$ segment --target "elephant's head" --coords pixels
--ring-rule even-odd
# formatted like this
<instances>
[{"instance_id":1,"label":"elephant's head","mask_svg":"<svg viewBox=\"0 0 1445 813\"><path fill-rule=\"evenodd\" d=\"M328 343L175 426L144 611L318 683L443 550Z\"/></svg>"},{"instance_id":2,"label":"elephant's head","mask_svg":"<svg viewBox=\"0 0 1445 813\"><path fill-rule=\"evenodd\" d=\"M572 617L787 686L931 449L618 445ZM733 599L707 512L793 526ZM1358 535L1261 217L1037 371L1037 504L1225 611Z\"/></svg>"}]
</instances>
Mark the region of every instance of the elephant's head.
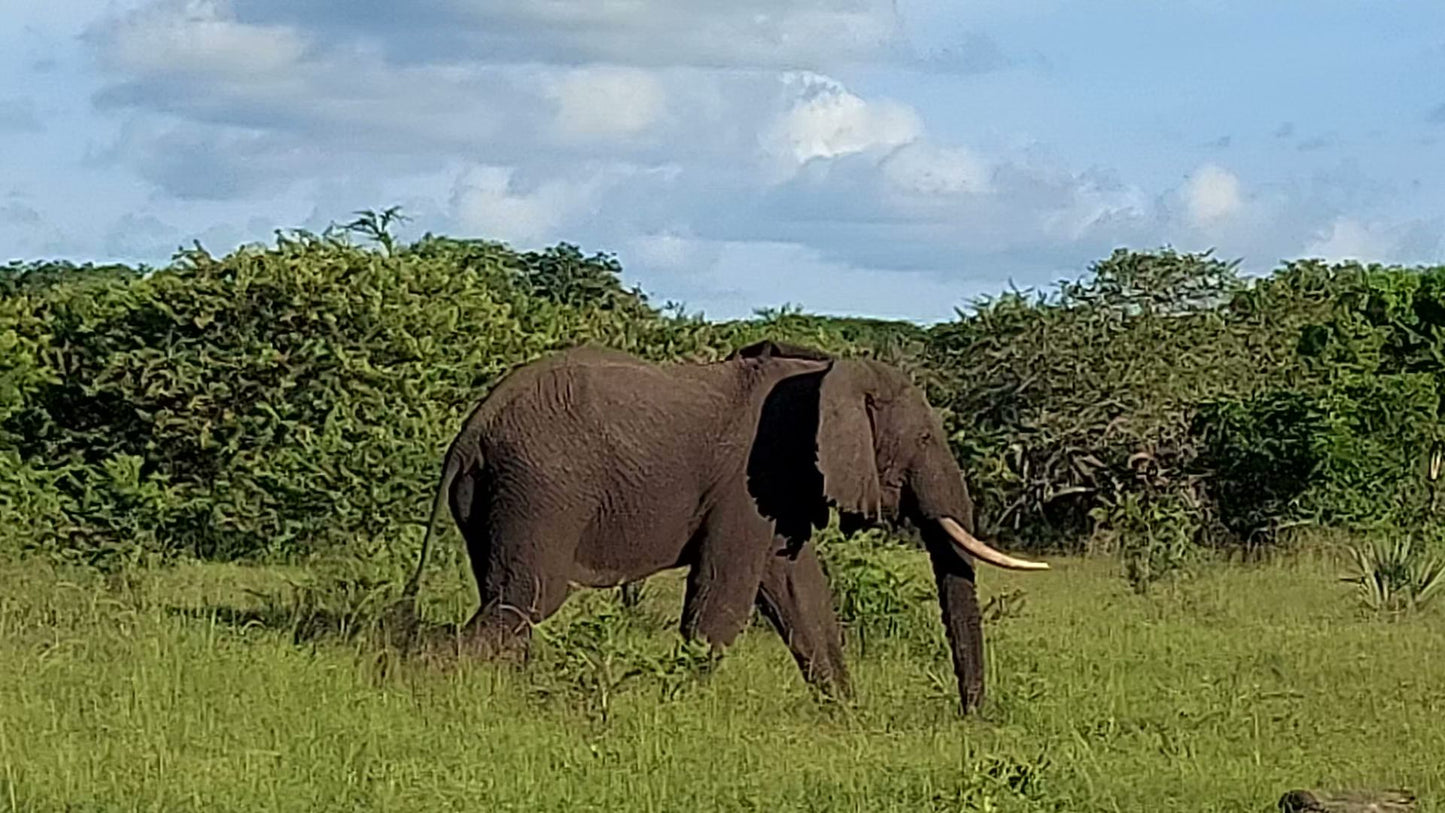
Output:
<instances>
[{"instance_id":1,"label":"elephant's head","mask_svg":"<svg viewBox=\"0 0 1445 813\"><path fill-rule=\"evenodd\" d=\"M974 508L961 472L950 451L943 425L920 389L895 367L871 360L838 360L828 372L785 380L775 388L764 408L756 449L749 466L750 484L763 512L775 518L778 532L799 548L816 528L827 524L829 504L837 507L846 533L868 526L910 524L920 532L932 560L943 618L950 642L964 711L972 709L983 697L982 630L974 583L974 559L1006 569L1047 570L1047 564L1022 560L994 549L975 537ZM826 357L816 350L773 342L762 342L736 350L735 357L765 354L817 359Z\"/></svg>"}]
</instances>

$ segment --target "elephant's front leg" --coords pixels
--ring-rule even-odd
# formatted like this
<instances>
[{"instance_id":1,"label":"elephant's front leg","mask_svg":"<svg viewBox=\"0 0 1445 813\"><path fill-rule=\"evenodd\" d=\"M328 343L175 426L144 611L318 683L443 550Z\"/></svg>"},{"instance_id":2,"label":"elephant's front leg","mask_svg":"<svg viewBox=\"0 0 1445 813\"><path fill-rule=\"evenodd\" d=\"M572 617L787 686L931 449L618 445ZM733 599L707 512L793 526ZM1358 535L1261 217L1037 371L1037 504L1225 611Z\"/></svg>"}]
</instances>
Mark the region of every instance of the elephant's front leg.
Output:
<instances>
[{"instance_id":1,"label":"elephant's front leg","mask_svg":"<svg viewBox=\"0 0 1445 813\"><path fill-rule=\"evenodd\" d=\"M812 544L806 544L799 552L796 559L778 553L770 556L757 597L758 608L770 621L788 646L808 682L833 690L844 697L851 693L842 651L842 635L825 575Z\"/></svg>"},{"instance_id":2,"label":"elephant's front leg","mask_svg":"<svg viewBox=\"0 0 1445 813\"><path fill-rule=\"evenodd\" d=\"M737 500L743 506L733 510L717 510L709 517L695 539L695 553L688 576L681 625L682 635L688 639L700 637L717 649L729 647L748 623L769 553L772 536L772 523L759 516L751 504Z\"/></svg>"}]
</instances>

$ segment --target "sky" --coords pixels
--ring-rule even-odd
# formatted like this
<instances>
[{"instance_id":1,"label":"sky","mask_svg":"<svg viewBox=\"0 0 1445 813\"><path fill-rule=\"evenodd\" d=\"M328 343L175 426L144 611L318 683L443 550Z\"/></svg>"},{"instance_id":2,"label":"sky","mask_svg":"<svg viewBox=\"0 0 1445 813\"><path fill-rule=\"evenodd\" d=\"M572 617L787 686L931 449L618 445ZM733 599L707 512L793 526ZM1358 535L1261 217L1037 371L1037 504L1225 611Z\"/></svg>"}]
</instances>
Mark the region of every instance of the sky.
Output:
<instances>
[{"instance_id":1,"label":"sky","mask_svg":"<svg viewBox=\"0 0 1445 813\"><path fill-rule=\"evenodd\" d=\"M320 231L360 210L399 206L411 219L396 231L408 240L428 231L534 249L565 242L618 256L628 284L712 318L736 318L790 303L813 312L941 321L981 297L1078 277L1116 248L1212 251L1255 274L1304 257L1412 264L1445 264L1445 5L1434 0L1375 2L945 0L587 0L8 0L0 4L0 259L116 260L157 265L196 241L217 255L295 227Z\"/></svg>"}]
</instances>

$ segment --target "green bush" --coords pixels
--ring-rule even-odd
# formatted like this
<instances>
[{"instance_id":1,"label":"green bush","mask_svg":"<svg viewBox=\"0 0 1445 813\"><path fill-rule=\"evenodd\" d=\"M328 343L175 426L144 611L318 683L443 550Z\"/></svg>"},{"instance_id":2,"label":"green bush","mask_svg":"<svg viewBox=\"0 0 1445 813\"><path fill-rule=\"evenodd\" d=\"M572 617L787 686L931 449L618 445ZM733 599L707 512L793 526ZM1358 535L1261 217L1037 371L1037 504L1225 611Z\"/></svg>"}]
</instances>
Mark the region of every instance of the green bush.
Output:
<instances>
[{"instance_id":1,"label":"green bush","mask_svg":"<svg viewBox=\"0 0 1445 813\"><path fill-rule=\"evenodd\" d=\"M1249 399L1220 399L1203 404L1196 415L1193 428L1203 448L1196 464L1206 472L1222 525L1238 537L1247 538L1298 518L1303 512L1299 502L1316 477L1325 450L1320 440L1328 433L1328 417L1317 399L1295 390L1270 391Z\"/></svg>"},{"instance_id":2,"label":"green bush","mask_svg":"<svg viewBox=\"0 0 1445 813\"><path fill-rule=\"evenodd\" d=\"M48 541L62 538L69 527L66 505L57 481L66 474L63 470L47 470L33 466L12 449L0 449L0 557L13 556L42 547Z\"/></svg>"},{"instance_id":3,"label":"green bush","mask_svg":"<svg viewBox=\"0 0 1445 813\"><path fill-rule=\"evenodd\" d=\"M1403 527L1419 521L1430 499L1425 469L1438 435L1438 399L1436 378L1427 374L1399 374L1373 377L1356 377L1333 386L1323 400L1330 423L1321 456L1322 464L1308 493L1310 512L1324 524L1338 526L1355 526L1381 524Z\"/></svg>"},{"instance_id":4,"label":"green bush","mask_svg":"<svg viewBox=\"0 0 1445 813\"><path fill-rule=\"evenodd\" d=\"M936 606L932 585L920 580L903 565L900 556L914 556L918 554L889 544L877 531L846 541L837 531L835 522L822 534L817 547L828 581L840 622L857 640L862 652L866 653L892 639L908 639L932 630L936 619L919 615L920 608Z\"/></svg>"},{"instance_id":5,"label":"green bush","mask_svg":"<svg viewBox=\"0 0 1445 813\"><path fill-rule=\"evenodd\" d=\"M1086 279L1061 286L1054 296L1030 296L1017 292L979 303L973 313L933 330L927 358L937 380L929 395L943 409L956 452L970 476L984 531L1018 546L1081 549L1094 534L1095 508L1110 506L1143 486L1136 469L1142 454L1158 479L1184 476L1196 453L1189 429L1196 403L1210 398L1249 393L1299 367L1291 349L1297 340L1294 319L1268 312L1265 303L1289 299L1288 292L1257 293L1237 278L1235 266L1206 255L1118 252L1094 266Z\"/></svg>"},{"instance_id":6,"label":"green bush","mask_svg":"<svg viewBox=\"0 0 1445 813\"><path fill-rule=\"evenodd\" d=\"M1180 491L1147 496L1140 493L1123 493L1115 504L1094 509L1098 535L1120 555L1126 580L1138 594L1147 594L1156 584L1186 575L1200 547L1198 543L1201 527L1200 513Z\"/></svg>"},{"instance_id":7,"label":"green bush","mask_svg":"<svg viewBox=\"0 0 1445 813\"><path fill-rule=\"evenodd\" d=\"M1407 525L1431 518L1426 515L1432 494L1426 465L1439 444L1440 377L1443 372L1415 338L1419 321L1411 297L1418 289L1418 277L1398 272L1388 274L1351 267L1341 269L1333 314L1300 330L1300 360L1312 370L1303 383L1248 396L1219 398L1201 404L1191 428L1201 447L1196 464L1217 503L1221 524L1238 537L1249 538L1284 524L1308 521L1334 526Z\"/></svg>"},{"instance_id":8,"label":"green bush","mask_svg":"<svg viewBox=\"0 0 1445 813\"><path fill-rule=\"evenodd\" d=\"M1170 568L1178 544L1249 540L1289 522L1387 526L1434 520L1426 461L1443 446L1436 426L1445 392L1445 271L1300 261L1251 282L1210 254L1118 251L1049 296L1012 292L930 329L902 322L816 316L786 307L734 322L713 322L673 304L659 310L623 283L616 258L564 244L536 252L430 235L402 245L386 232L397 211L360 214L339 232L279 234L274 246L249 246L217 258L197 247L160 269L53 262L11 263L0 274L0 545L108 567L145 558L284 559L340 548L365 559L411 560L441 453L465 413L505 371L561 348L591 341L658 360L716 361L741 344L768 337L816 346L840 356L875 356L907 370L941 412L979 508L981 531L1011 546L1077 549L1107 538L1155 552L1134 557L1149 573ZM869 567L839 562L859 583Z\"/></svg>"},{"instance_id":9,"label":"green bush","mask_svg":"<svg viewBox=\"0 0 1445 813\"><path fill-rule=\"evenodd\" d=\"M420 514L440 450L466 408L511 366L581 340L628 346L662 327L659 319L628 319L607 308L564 305L522 294L508 281L517 257L502 249L428 241L390 256L356 249L340 241L304 236L281 239L274 250L242 250L219 260L197 249L149 278L122 278L101 286L54 285L31 301L35 320L49 331L47 350L65 372L29 386L26 399L7 398L6 436L24 460L43 467L72 466L76 474L59 482L80 535L51 543L89 548L134 544L156 554L226 558L311 552L335 543L375 550L392 545Z\"/></svg>"},{"instance_id":10,"label":"green bush","mask_svg":"<svg viewBox=\"0 0 1445 813\"><path fill-rule=\"evenodd\" d=\"M637 628L638 619L609 598L593 593L591 607L565 625L549 625L534 629L545 668L536 678L535 690L540 697L560 697L570 700L606 724L616 696L641 686L652 686L660 700L669 702L706 681L718 664L719 654L702 641L675 641L665 655L653 653Z\"/></svg>"}]
</instances>

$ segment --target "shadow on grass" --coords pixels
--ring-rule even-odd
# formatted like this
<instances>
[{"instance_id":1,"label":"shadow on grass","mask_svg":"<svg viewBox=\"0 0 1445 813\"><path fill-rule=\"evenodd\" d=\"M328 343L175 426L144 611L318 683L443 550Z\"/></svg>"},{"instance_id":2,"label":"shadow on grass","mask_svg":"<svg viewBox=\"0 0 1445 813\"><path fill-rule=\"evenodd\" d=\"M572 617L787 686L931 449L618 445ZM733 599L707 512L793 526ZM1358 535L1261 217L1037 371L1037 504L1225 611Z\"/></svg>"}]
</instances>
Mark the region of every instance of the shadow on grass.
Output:
<instances>
[{"instance_id":1,"label":"shadow on grass","mask_svg":"<svg viewBox=\"0 0 1445 813\"><path fill-rule=\"evenodd\" d=\"M290 583L289 589L275 592L246 591L256 599L255 605L242 607L221 603L209 603L199 607L171 606L166 608L170 615L223 625L241 632L256 629L284 634L295 645L333 643L346 644L357 643L402 654L439 655L457 651L460 628L457 624L432 622L418 617L411 605L392 598L390 583L347 580L328 580L317 582Z\"/></svg>"}]
</instances>

